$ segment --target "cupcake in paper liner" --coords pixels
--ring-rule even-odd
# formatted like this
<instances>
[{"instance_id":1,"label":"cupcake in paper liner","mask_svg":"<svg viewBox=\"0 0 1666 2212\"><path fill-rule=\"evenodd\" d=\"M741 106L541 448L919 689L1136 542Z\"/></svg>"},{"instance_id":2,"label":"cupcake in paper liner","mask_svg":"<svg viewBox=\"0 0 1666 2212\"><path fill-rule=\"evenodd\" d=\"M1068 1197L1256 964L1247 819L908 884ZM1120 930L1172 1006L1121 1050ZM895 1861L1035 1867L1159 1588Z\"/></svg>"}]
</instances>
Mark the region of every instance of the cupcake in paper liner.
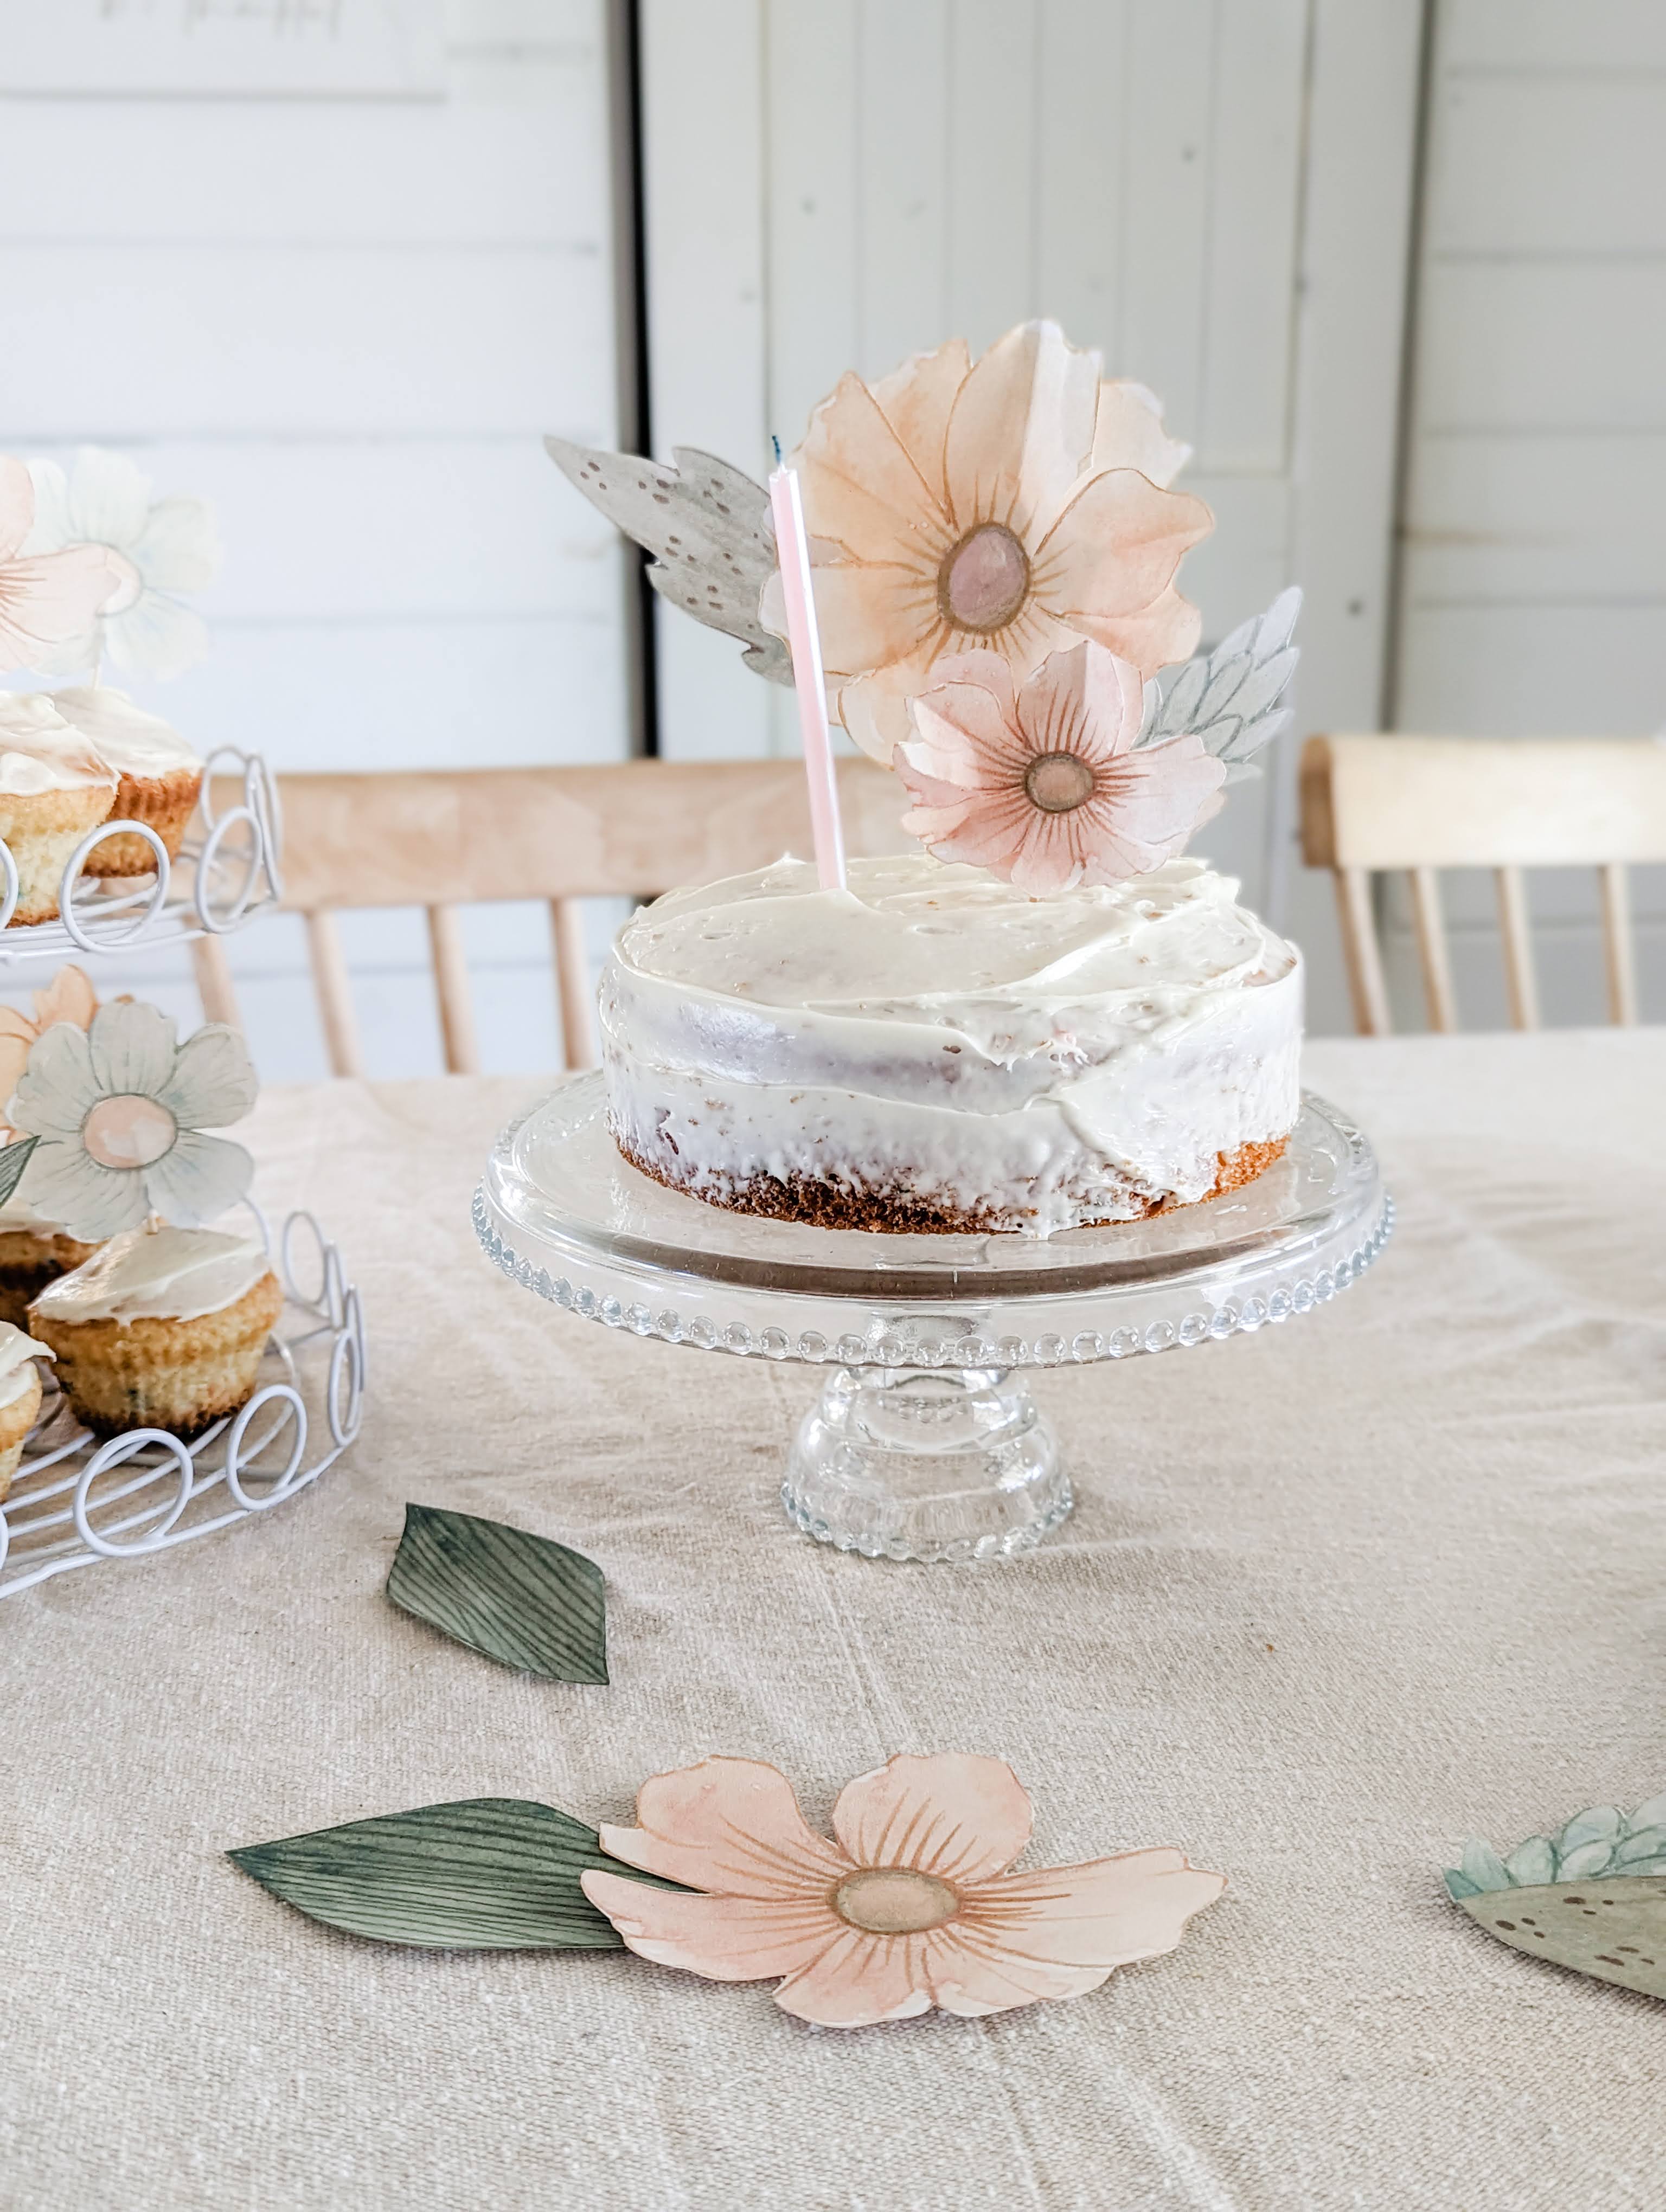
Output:
<instances>
[{"instance_id":1,"label":"cupcake in paper liner","mask_svg":"<svg viewBox=\"0 0 1666 2212\"><path fill-rule=\"evenodd\" d=\"M119 781L89 740L64 720L50 698L41 694L0 694L0 836L9 848L18 873L18 895L9 927L21 927L56 919L59 913L59 888L64 868L85 835L111 815Z\"/></svg>"},{"instance_id":2,"label":"cupcake in paper liner","mask_svg":"<svg viewBox=\"0 0 1666 2212\"><path fill-rule=\"evenodd\" d=\"M9 1323L0 1322L0 1504L5 1500L19 1467L24 1446L39 1415L44 1390L38 1361L52 1358L52 1350Z\"/></svg>"},{"instance_id":3,"label":"cupcake in paper liner","mask_svg":"<svg viewBox=\"0 0 1666 2212\"><path fill-rule=\"evenodd\" d=\"M260 1243L252 1237L164 1225L125 1231L110 1240L86 1264L48 1285L31 1308L31 1328L56 1357L59 1384L76 1416L98 1436L109 1437L137 1428L159 1428L187 1441L240 1409L253 1394L268 1340L283 1307L283 1293Z\"/></svg>"},{"instance_id":4,"label":"cupcake in paper liner","mask_svg":"<svg viewBox=\"0 0 1666 2212\"><path fill-rule=\"evenodd\" d=\"M121 1001L96 1009L84 1030L72 1019L53 1022L30 1047L6 1111L13 1129L36 1140L15 1195L70 1236L100 1245L83 1264L46 1285L29 1307L30 1325L58 1357L60 1384L76 1415L99 1434L156 1426L188 1438L243 1405L250 1395L283 1297L259 1241L203 1226L245 1197L253 1163L242 1147L205 1132L240 1119L252 1108L258 1087L240 1036L224 1024L206 1024L179 1046L174 1023L151 1005Z\"/></svg>"},{"instance_id":5,"label":"cupcake in paper liner","mask_svg":"<svg viewBox=\"0 0 1666 2212\"><path fill-rule=\"evenodd\" d=\"M102 685L64 689L52 696L58 711L92 746L119 780L111 819L143 823L159 835L171 861L177 859L186 829L197 806L204 777L204 763L167 721L138 708L123 690ZM94 848L87 865L88 872L104 878L147 876L155 872L155 854L145 839L131 831L117 831Z\"/></svg>"}]
</instances>

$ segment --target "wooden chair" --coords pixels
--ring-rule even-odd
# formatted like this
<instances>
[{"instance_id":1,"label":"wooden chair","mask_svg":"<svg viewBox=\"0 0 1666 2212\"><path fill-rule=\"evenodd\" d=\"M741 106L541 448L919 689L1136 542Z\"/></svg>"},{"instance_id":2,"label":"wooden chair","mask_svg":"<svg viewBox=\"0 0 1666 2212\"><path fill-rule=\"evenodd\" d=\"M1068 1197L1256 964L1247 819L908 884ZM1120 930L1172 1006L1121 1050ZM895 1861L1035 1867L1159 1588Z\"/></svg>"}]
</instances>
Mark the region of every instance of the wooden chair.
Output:
<instances>
[{"instance_id":1,"label":"wooden chair","mask_svg":"<svg viewBox=\"0 0 1666 2212\"><path fill-rule=\"evenodd\" d=\"M1595 868L1600 881L1608 1018L1617 1024L1638 1020L1627 866L1666 861L1666 744L1650 739L1495 739L1376 735L1310 738L1301 762L1302 843L1307 863L1332 870L1357 1029L1364 1035L1388 1034L1391 1021L1371 904L1371 873L1402 869L1410 875L1414 924L1430 1027L1445 1032L1458 1026L1438 872L1443 867L1488 867L1494 871L1510 1016L1518 1030L1541 1025L1523 870L1529 866Z\"/></svg>"},{"instance_id":2,"label":"wooden chair","mask_svg":"<svg viewBox=\"0 0 1666 2212\"><path fill-rule=\"evenodd\" d=\"M812 851L805 772L797 760L698 763L643 761L599 766L280 776L285 907L306 917L313 977L332 1073L364 1073L350 976L335 919L341 909L420 906L426 911L447 1069L475 1073L478 1060L459 908L472 902L539 899L550 903L561 1034L568 1067L591 1066L597 1054L581 902L592 896L644 896L769 865L786 853ZM869 855L912 849L897 826L903 797L895 777L868 760L848 758L837 769L848 849ZM212 939L194 945L198 981L208 1018L239 1022L224 948Z\"/></svg>"}]
</instances>

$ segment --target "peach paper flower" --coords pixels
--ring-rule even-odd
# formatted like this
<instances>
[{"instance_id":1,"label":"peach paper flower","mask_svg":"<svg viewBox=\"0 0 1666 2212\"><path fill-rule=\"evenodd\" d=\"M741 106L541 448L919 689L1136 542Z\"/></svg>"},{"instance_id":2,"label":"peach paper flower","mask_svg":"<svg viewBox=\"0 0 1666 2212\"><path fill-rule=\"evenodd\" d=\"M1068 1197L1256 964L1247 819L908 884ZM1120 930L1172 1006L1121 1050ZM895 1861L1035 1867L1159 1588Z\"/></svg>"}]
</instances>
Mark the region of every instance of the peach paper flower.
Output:
<instances>
[{"instance_id":1,"label":"peach paper flower","mask_svg":"<svg viewBox=\"0 0 1666 2212\"><path fill-rule=\"evenodd\" d=\"M1101 1984L1116 1966L1174 1949L1189 1917L1220 1895L1225 1878L1191 1866L1177 1849L1143 1850L1074 1866L1008 1873L1031 1834L1031 1802L1011 1768L994 1758L897 1756L847 1785L833 1808L831 1843L806 1825L787 1778L767 1763L721 1757L650 1779L637 1796L638 1828L602 1827L602 1847L615 1858L703 1893L681 1894L594 1869L582 1874L583 1891L638 1955L720 1981L783 1978L775 1999L787 2012L824 2026L857 2026L941 2009L968 2017L1084 1993Z\"/></svg>"},{"instance_id":2,"label":"peach paper flower","mask_svg":"<svg viewBox=\"0 0 1666 2212\"><path fill-rule=\"evenodd\" d=\"M858 744L887 765L907 732L906 700L933 687L943 657L981 647L999 652L1021 683L1053 648L1085 635L1130 661L1144 678L1193 652L1200 617L1173 585L1180 557L1213 527L1203 501L1165 489L1189 450L1165 436L1158 401L1139 384L1101 381L1099 356L1070 347L1055 325L1038 321L1012 330L972 365L964 340L914 357L872 386L848 373L815 412L805 441L793 455L813 549L816 605L831 708ZM762 617L769 629L786 634L778 573L764 587Z\"/></svg>"},{"instance_id":3,"label":"peach paper flower","mask_svg":"<svg viewBox=\"0 0 1666 2212\"><path fill-rule=\"evenodd\" d=\"M1191 733L1139 747L1143 690L1137 669L1094 643L1054 654L1015 692L1011 669L1000 655L979 652L939 663L937 687L910 702L915 736L897 748L895 764L915 803L902 825L939 859L982 866L1035 897L1050 896L1078 884L1103 884L1145 872L1178 854L1198 825L1218 810L1227 770Z\"/></svg>"},{"instance_id":4,"label":"peach paper flower","mask_svg":"<svg viewBox=\"0 0 1666 2212\"><path fill-rule=\"evenodd\" d=\"M35 513L35 490L27 465L14 457L0 455L0 670L37 667L53 648L89 629L121 580L102 545L73 544L58 550L20 557L20 550L31 532Z\"/></svg>"},{"instance_id":5,"label":"peach paper flower","mask_svg":"<svg viewBox=\"0 0 1666 2212\"><path fill-rule=\"evenodd\" d=\"M59 969L46 988L33 993L33 1020L14 1007L0 1006L0 1115L3 1114L22 1076L33 1046L50 1027L66 1021L85 1032L100 1005L89 979L81 969L70 963ZM0 1120L0 1142L9 1132L8 1124Z\"/></svg>"}]
</instances>

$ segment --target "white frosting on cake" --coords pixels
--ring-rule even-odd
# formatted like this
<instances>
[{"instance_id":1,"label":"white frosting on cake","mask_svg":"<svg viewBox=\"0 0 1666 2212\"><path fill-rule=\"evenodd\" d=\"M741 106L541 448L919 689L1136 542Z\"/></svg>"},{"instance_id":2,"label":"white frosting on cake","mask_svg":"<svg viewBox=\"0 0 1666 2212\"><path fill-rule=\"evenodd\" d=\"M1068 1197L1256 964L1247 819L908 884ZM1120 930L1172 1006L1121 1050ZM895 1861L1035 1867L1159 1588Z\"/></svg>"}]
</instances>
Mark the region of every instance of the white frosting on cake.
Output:
<instances>
[{"instance_id":1,"label":"white frosting on cake","mask_svg":"<svg viewBox=\"0 0 1666 2212\"><path fill-rule=\"evenodd\" d=\"M11 1405L24 1395L35 1375L33 1362L36 1359L52 1359L55 1355L48 1346L39 1343L13 1324L0 1322L0 1409Z\"/></svg>"},{"instance_id":2,"label":"white frosting on cake","mask_svg":"<svg viewBox=\"0 0 1666 2212\"><path fill-rule=\"evenodd\" d=\"M49 1319L73 1322L112 1319L125 1323L139 1318L192 1319L224 1310L240 1299L269 1272L269 1260L258 1240L208 1230L167 1226L125 1231L107 1242L82 1267L57 1279L38 1297L32 1310Z\"/></svg>"},{"instance_id":3,"label":"white frosting on cake","mask_svg":"<svg viewBox=\"0 0 1666 2212\"><path fill-rule=\"evenodd\" d=\"M99 755L117 774L143 780L158 779L181 769L196 769L203 764L185 739L162 719L138 708L128 695L113 687L101 685L63 689L51 696L59 714L94 744Z\"/></svg>"},{"instance_id":4,"label":"white frosting on cake","mask_svg":"<svg viewBox=\"0 0 1666 2212\"><path fill-rule=\"evenodd\" d=\"M88 738L63 718L49 695L0 692L0 796L32 797L52 791L100 787L113 789L118 779Z\"/></svg>"},{"instance_id":5,"label":"white frosting on cake","mask_svg":"<svg viewBox=\"0 0 1666 2212\"><path fill-rule=\"evenodd\" d=\"M1285 1137L1296 1120L1303 981L1298 953L1235 901L1237 884L1186 858L1128 882L1033 900L983 872L919 855L852 863L847 891L820 890L813 868L796 861L661 899L624 926L602 980L601 1006L611 1115L626 1147L696 1194L721 1199L760 1176L907 1195L996 1226L1045 1234L1088 1220L1132 1218L1165 1200L1192 1202L1215 1187L1221 1155Z\"/></svg>"}]
</instances>

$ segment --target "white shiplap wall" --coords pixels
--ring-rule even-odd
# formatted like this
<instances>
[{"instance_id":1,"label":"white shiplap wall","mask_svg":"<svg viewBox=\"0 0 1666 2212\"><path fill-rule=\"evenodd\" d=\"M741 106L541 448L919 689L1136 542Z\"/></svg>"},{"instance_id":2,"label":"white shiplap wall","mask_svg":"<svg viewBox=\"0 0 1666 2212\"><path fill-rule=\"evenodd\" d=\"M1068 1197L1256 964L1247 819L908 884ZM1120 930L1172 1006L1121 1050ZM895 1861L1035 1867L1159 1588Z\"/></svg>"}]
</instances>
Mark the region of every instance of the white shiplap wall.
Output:
<instances>
[{"instance_id":1,"label":"white shiplap wall","mask_svg":"<svg viewBox=\"0 0 1666 2212\"><path fill-rule=\"evenodd\" d=\"M1215 507L1218 530L1182 574L1216 639L1295 576L1310 586L1304 708L1314 721L1373 720L1379 708L1420 15L1415 0L827 0L810 8L789 0L644 0L650 325L655 447L701 444L762 471L771 430L787 446L845 368L876 374L955 333L982 347L1017 320L1043 313L1164 396L1170 428L1197 449L1184 481ZM666 750L688 758L791 748L797 740L783 702L739 666L734 647L661 611L662 724ZM1266 781L1241 787L1207 843L1258 903L1308 913L1289 866L1289 762ZM1313 946L1317 1026L1345 1019L1329 914L1320 906Z\"/></svg>"},{"instance_id":2,"label":"white shiplap wall","mask_svg":"<svg viewBox=\"0 0 1666 2212\"><path fill-rule=\"evenodd\" d=\"M1483 733L1633 734L1666 726L1666 8L1644 0L1444 0L1437 17L1412 409L1396 720L1404 729ZM1547 1020L1600 1019L1601 963L1594 884L1582 877L1541 871L1531 882ZM1462 1016L1468 1025L1505 1021L1504 994L1487 885L1456 878L1449 889ZM1641 975L1645 1015L1666 1016L1666 884L1640 874L1635 889L1645 934ZM1421 1018L1413 963L1402 939L1395 995L1407 1018Z\"/></svg>"},{"instance_id":3,"label":"white shiplap wall","mask_svg":"<svg viewBox=\"0 0 1666 2212\"><path fill-rule=\"evenodd\" d=\"M216 504L228 555L223 579L202 602L213 636L209 660L178 680L133 688L197 742L258 748L280 769L508 763L612 757L624 750L617 543L609 527L569 495L538 443L545 430L606 443L616 422L603 0L337 0L325 10L183 0L6 0L0 34L0 132L9 182L0 207L0 450L70 455L86 440L131 452L163 490L202 492ZM439 1068L439 1046L418 916L348 919L369 1066L390 1076ZM487 1065L559 1064L542 919L512 908L469 917ZM244 1013L264 1073L278 1078L324 1073L298 927L281 920L232 941ZM195 1017L195 998L180 979L153 994Z\"/></svg>"}]
</instances>

